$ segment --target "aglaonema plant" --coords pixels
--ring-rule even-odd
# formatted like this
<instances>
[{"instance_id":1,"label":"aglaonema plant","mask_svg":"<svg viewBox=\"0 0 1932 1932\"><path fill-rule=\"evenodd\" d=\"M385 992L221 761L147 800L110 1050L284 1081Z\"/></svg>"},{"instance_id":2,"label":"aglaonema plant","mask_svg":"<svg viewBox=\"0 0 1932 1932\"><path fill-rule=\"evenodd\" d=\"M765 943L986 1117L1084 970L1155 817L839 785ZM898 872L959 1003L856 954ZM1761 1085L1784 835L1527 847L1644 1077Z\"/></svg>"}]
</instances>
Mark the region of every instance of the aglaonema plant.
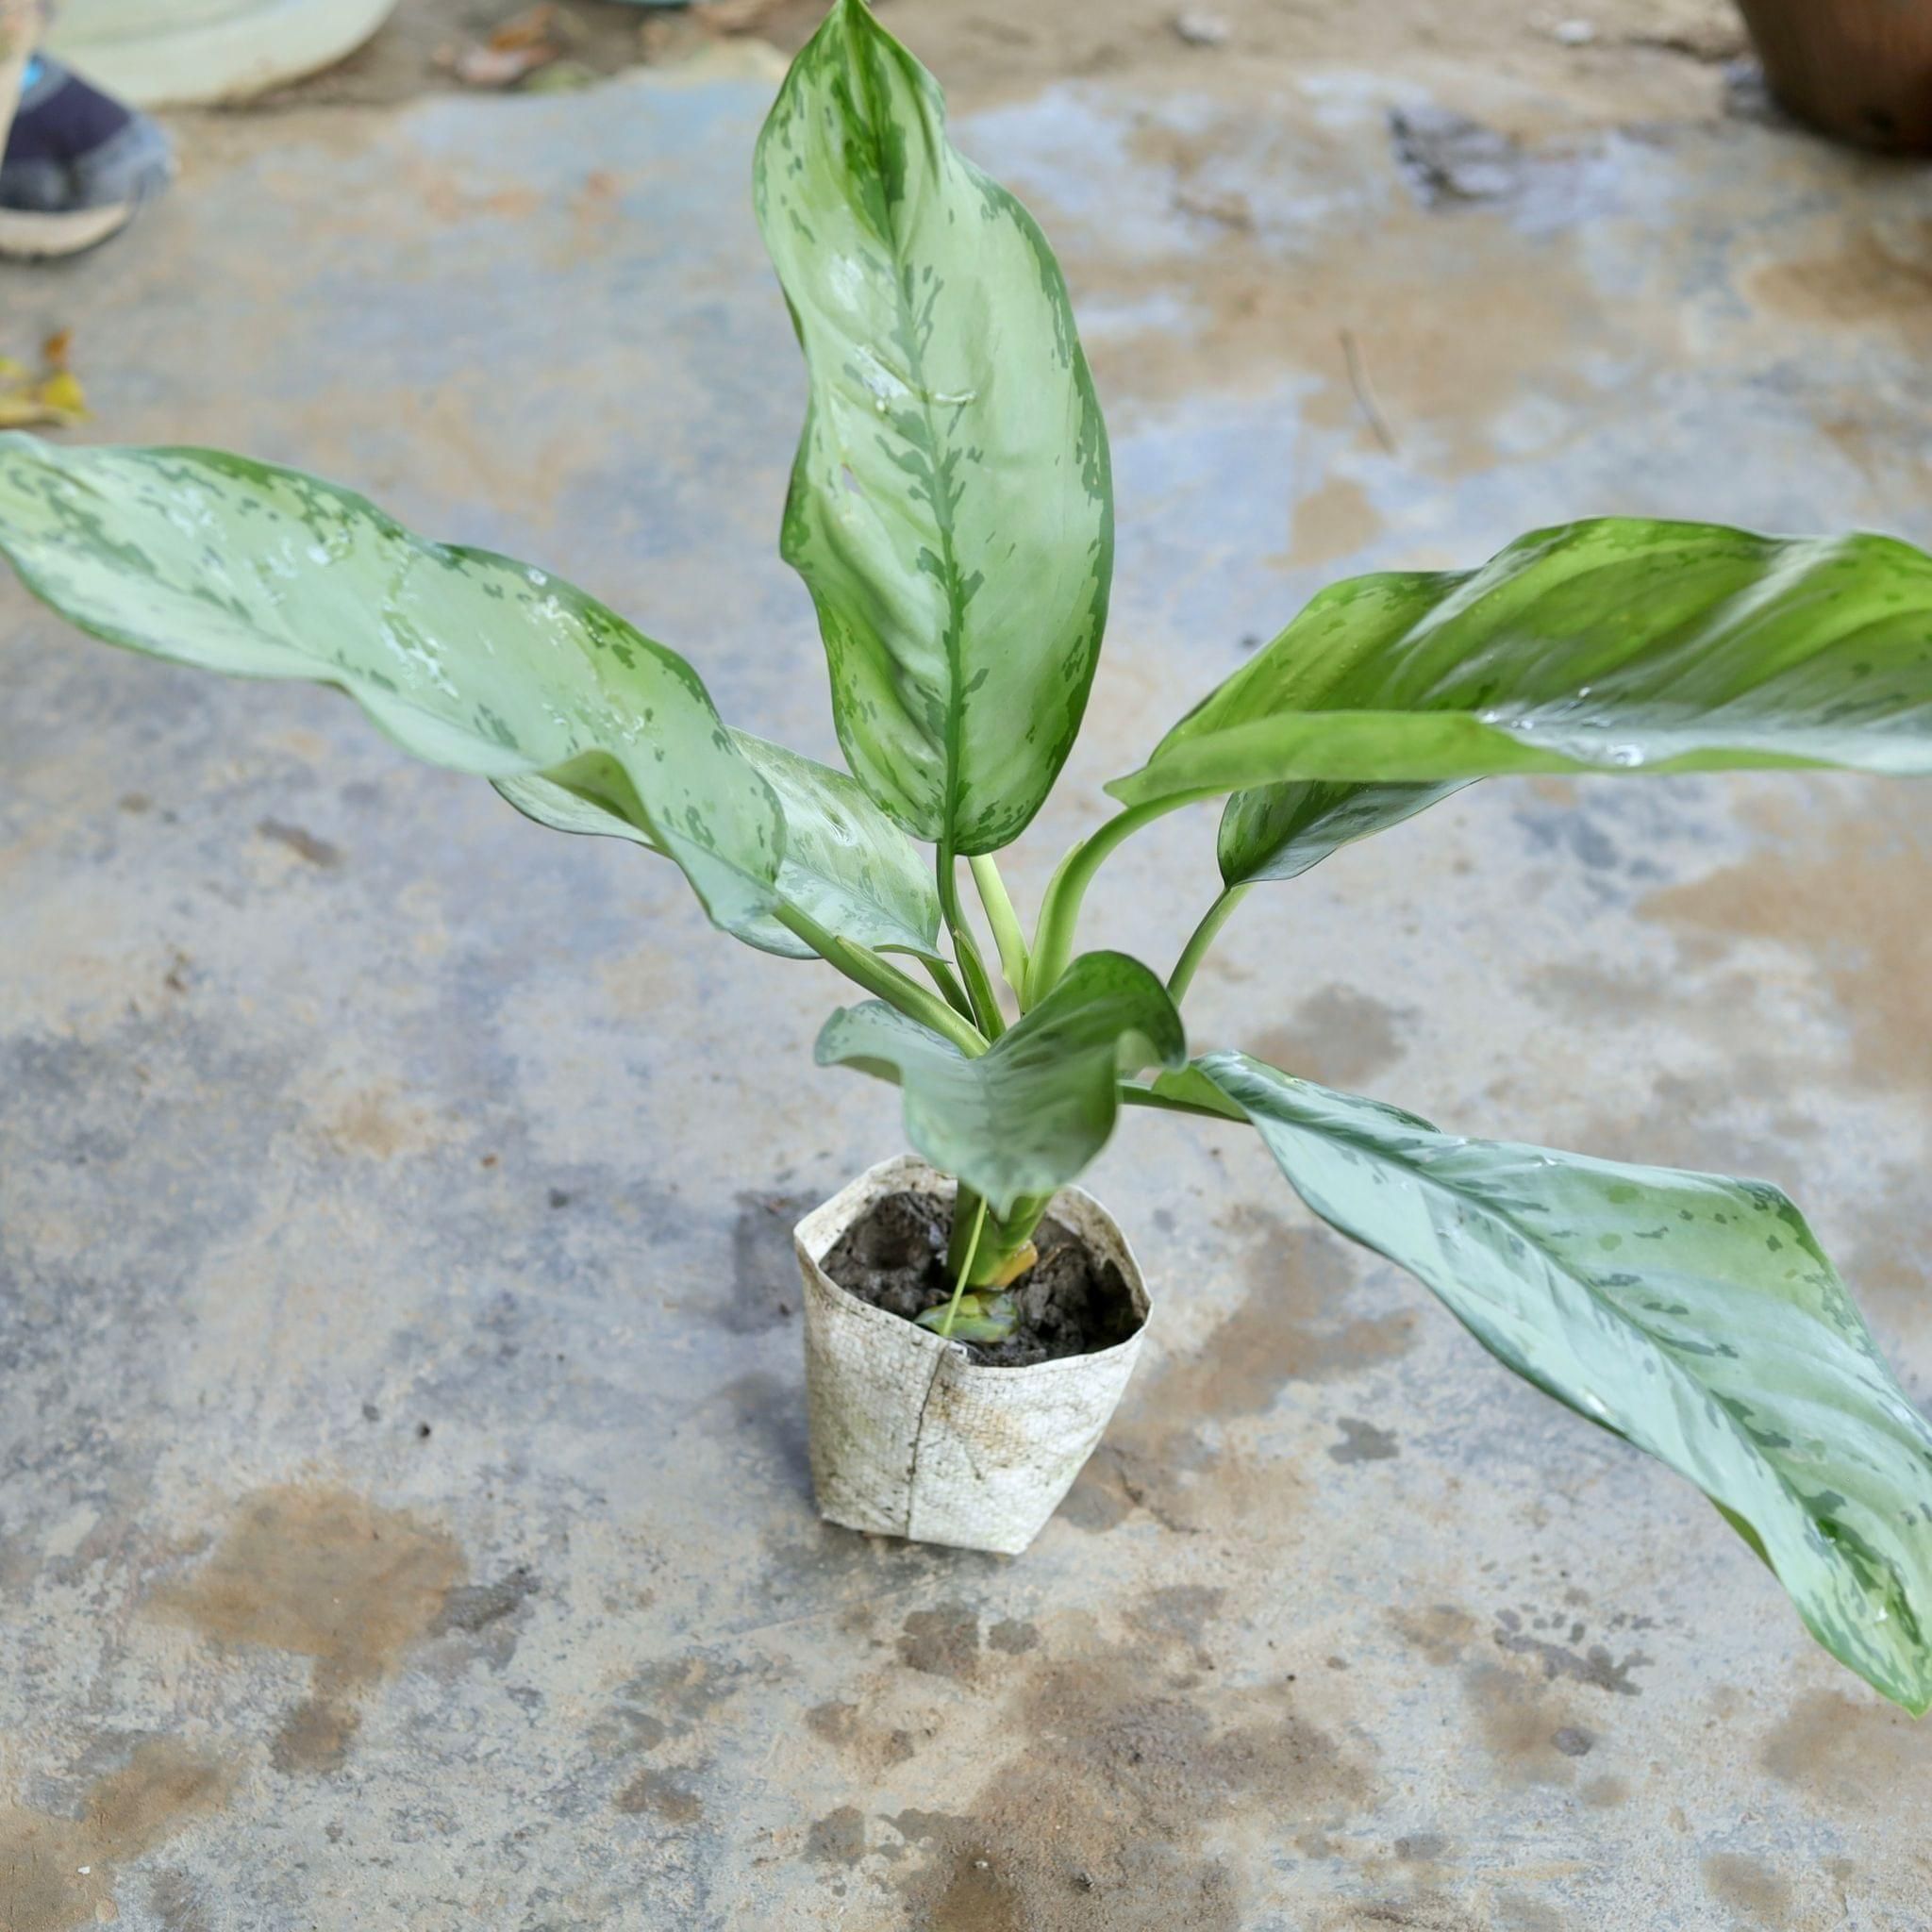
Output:
<instances>
[{"instance_id":1,"label":"aglaonema plant","mask_svg":"<svg viewBox=\"0 0 1932 1932\"><path fill-rule=\"evenodd\" d=\"M1392 1106L1328 1090L1233 1049L1190 1056L1179 1003L1236 902L1485 776L1830 767L1904 775L1932 773L1932 557L1884 537L1779 541L1715 525L1605 519L1533 532L1473 573L1372 575L1326 589L1109 788L1122 808L1066 855L1026 935L993 860L1041 809L1080 725L1102 642L1114 548L1108 440L1060 271L1031 216L949 144L936 84L856 0L839 0L785 80L757 148L756 208L807 361L810 399L783 516L781 546L816 605L847 774L725 725L691 664L569 583L497 555L421 541L357 494L287 470L197 449L64 449L0 437L0 544L32 592L106 641L219 672L322 680L348 693L406 751L480 777L546 825L632 840L680 867L714 924L772 955L827 960L872 997L830 1016L816 1057L898 1083L911 1142L959 1187L953 1224L954 1300L930 1317L947 1336L1000 1336L1043 1208L1103 1147L1123 1104L1251 1125L1315 1215L1416 1274L1506 1367L1695 1481L1779 1578L1821 1643L1910 1711L1932 1704L1932 1431L1890 1374L1855 1305L1799 1212L1775 1186L1454 1137ZM1167 979L1124 953L1078 951L1081 907L1101 865L1137 830L1179 807L1223 797L1217 891ZM996 946L984 956L960 902L965 860Z\"/></svg>"}]
</instances>

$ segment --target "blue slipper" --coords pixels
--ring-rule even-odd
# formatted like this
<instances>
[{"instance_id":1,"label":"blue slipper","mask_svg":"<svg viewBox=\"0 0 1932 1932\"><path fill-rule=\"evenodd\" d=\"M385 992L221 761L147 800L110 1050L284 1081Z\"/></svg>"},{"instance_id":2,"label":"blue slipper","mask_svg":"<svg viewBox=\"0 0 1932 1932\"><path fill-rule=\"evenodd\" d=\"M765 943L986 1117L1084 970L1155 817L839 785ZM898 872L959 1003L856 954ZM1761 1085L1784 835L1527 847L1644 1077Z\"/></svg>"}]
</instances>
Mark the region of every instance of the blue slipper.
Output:
<instances>
[{"instance_id":1,"label":"blue slipper","mask_svg":"<svg viewBox=\"0 0 1932 1932\"><path fill-rule=\"evenodd\" d=\"M42 55L30 62L0 166L0 255L36 258L75 254L115 234L172 177L173 160L167 139L154 122L96 89L56 61Z\"/></svg>"}]
</instances>

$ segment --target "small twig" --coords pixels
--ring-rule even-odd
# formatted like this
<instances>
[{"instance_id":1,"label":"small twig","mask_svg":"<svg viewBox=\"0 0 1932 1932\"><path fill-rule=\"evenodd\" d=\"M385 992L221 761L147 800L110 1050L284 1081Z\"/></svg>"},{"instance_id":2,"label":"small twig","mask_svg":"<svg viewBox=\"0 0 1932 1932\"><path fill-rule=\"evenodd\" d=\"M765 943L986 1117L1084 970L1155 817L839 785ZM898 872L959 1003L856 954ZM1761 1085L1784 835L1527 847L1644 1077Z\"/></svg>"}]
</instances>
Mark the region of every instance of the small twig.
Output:
<instances>
[{"instance_id":1,"label":"small twig","mask_svg":"<svg viewBox=\"0 0 1932 1932\"><path fill-rule=\"evenodd\" d=\"M1339 332L1352 391L1362 414L1387 454L1399 455L1398 441L1374 394L1357 339L1351 329L1343 327Z\"/></svg>"},{"instance_id":2,"label":"small twig","mask_svg":"<svg viewBox=\"0 0 1932 1932\"><path fill-rule=\"evenodd\" d=\"M982 1194L978 1199L974 1220L951 1302L943 1321L937 1332L944 1340L950 1340L953 1329L976 1256L987 1215L986 1198Z\"/></svg>"}]
</instances>

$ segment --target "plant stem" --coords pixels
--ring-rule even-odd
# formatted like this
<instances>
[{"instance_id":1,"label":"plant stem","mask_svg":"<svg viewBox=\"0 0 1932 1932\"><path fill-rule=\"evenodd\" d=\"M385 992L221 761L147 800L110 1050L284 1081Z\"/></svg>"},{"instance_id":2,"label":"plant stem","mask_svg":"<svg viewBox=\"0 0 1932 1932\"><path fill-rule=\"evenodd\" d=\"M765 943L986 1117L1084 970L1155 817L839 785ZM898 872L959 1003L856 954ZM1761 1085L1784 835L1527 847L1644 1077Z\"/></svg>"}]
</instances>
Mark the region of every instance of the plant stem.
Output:
<instances>
[{"instance_id":1,"label":"plant stem","mask_svg":"<svg viewBox=\"0 0 1932 1932\"><path fill-rule=\"evenodd\" d=\"M1148 823L1182 806L1219 794L1209 789L1183 793L1125 808L1070 851L1050 881L1041 908L1022 1004L1029 1009L1052 991L1070 962L1080 908L1087 890L1102 863L1126 839Z\"/></svg>"},{"instance_id":2,"label":"plant stem","mask_svg":"<svg viewBox=\"0 0 1932 1932\"><path fill-rule=\"evenodd\" d=\"M834 935L794 906L779 906L774 916L824 958L863 988L948 1040L970 1058L984 1053L990 1043L983 1034L938 996L930 992L865 946Z\"/></svg>"},{"instance_id":3,"label":"plant stem","mask_svg":"<svg viewBox=\"0 0 1932 1932\"><path fill-rule=\"evenodd\" d=\"M1248 891L1248 883L1227 886L1210 907L1188 941L1169 980L1168 989L1171 998L1178 1005L1183 998L1202 959L1225 922Z\"/></svg>"},{"instance_id":4,"label":"plant stem","mask_svg":"<svg viewBox=\"0 0 1932 1932\"><path fill-rule=\"evenodd\" d=\"M1124 1082L1118 1089L1120 1100L1126 1105L1246 1124L1247 1118L1231 1102L1220 1107L1164 1094L1136 1084Z\"/></svg>"},{"instance_id":5,"label":"plant stem","mask_svg":"<svg viewBox=\"0 0 1932 1932\"><path fill-rule=\"evenodd\" d=\"M966 1238L976 1212L983 1205L981 1196L965 1182L956 1178L956 1194L948 1243L947 1269L957 1275L964 1273L966 1257Z\"/></svg>"},{"instance_id":6,"label":"plant stem","mask_svg":"<svg viewBox=\"0 0 1932 1932\"><path fill-rule=\"evenodd\" d=\"M950 1339L952 1331L973 1266L987 1216L987 1208L984 1196L976 1197L976 1209L963 1261L958 1273L955 1291L946 1315L938 1331L941 1339Z\"/></svg>"},{"instance_id":7,"label":"plant stem","mask_svg":"<svg viewBox=\"0 0 1932 1932\"><path fill-rule=\"evenodd\" d=\"M977 1027L990 1040L997 1039L1005 1029L1005 1019L973 932L967 924L958 896L955 856L950 843L942 843L938 850L937 882L941 909L954 943L954 948Z\"/></svg>"},{"instance_id":8,"label":"plant stem","mask_svg":"<svg viewBox=\"0 0 1932 1932\"><path fill-rule=\"evenodd\" d=\"M965 992L949 963L941 958L928 958L924 962L941 993L955 1012L971 1024L974 1017L972 1008Z\"/></svg>"},{"instance_id":9,"label":"plant stem","mask_svg":"<svg viewBox=\"0 0 1932 1932\"><path fill-rule=\"evenodd\" d=\"M968 861L995 941L1005 976L1017 995L1024 987L1028 966L1028 954L1021 923L991 854L974 857Z\"/></svg>"}]
</instances>

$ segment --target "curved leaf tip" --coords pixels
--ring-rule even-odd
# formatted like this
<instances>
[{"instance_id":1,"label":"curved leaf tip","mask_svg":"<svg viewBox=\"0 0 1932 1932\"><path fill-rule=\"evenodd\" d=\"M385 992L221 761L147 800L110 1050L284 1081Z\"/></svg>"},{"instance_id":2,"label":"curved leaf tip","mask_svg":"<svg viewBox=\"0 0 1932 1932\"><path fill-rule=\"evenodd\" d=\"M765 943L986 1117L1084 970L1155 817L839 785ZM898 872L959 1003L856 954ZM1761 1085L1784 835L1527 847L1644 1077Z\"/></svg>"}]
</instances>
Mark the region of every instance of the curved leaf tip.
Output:
<instances>
[{"instance_id":1,"label":"curved leaf tip","mask_svg":"<svg viewBox=\"0 0 1932 1932\"><path fill-rule=\"evenodd\" d=\"M1107 788L1128 805L1217 788L1233 793L1223 820L1219 857L1226 883L1293 876L1345 842L1391 825L1476 777L1534 773L1640 773L1827 765L1896 775L1932 774L1932 557L1893 538L1774 539L1722 525L1601 518L1529 533L1472 573L1378 573L1321 591L1283 631L1168 732L1143 768Z\"/></svg>"},{"instance_id":2,"label":"curved leaf tip","mask_svg":"<svg viewBox=\"0 0 1932 1932\"><path fill-rule=\"evenodd\" d=\"M1199 1059L1196 1070L1244 1112L1309 1208L1341 1231L1417 1274L1494 1356L1541 1390L1691 1478L1771 1566L1818 1641L1879 1690L1915 1714L1932 1707L1932 1429L1889 1372L1850 1296L1795 1206L1770 1184L1626 1165L1534 1147L1456 1139L1395 1108L1304 1082L1236 1052Z\"/></svg>"},{"instance_id":3,"label":"curved leaf tip","mask_svg":"<svg viewBox=\"0 0 1932 1932\"><path fill-rule=\"evenodd\" d=\"M298 473L217 451L60 447L0 435L0 547L30 591L71 622L108 641L177 662L242 676L310 679L342 689L399 745L429 762L488 778L523 812L557 829L624 836L677 862L718 925L765 951L808 956L778 916L792 908L857 943L934 955L941 914L929 871L912 841L844 774L724 726L693 667L561 577L490 553L423 541L358 494Z\"/></svg>"}]
</instances>

